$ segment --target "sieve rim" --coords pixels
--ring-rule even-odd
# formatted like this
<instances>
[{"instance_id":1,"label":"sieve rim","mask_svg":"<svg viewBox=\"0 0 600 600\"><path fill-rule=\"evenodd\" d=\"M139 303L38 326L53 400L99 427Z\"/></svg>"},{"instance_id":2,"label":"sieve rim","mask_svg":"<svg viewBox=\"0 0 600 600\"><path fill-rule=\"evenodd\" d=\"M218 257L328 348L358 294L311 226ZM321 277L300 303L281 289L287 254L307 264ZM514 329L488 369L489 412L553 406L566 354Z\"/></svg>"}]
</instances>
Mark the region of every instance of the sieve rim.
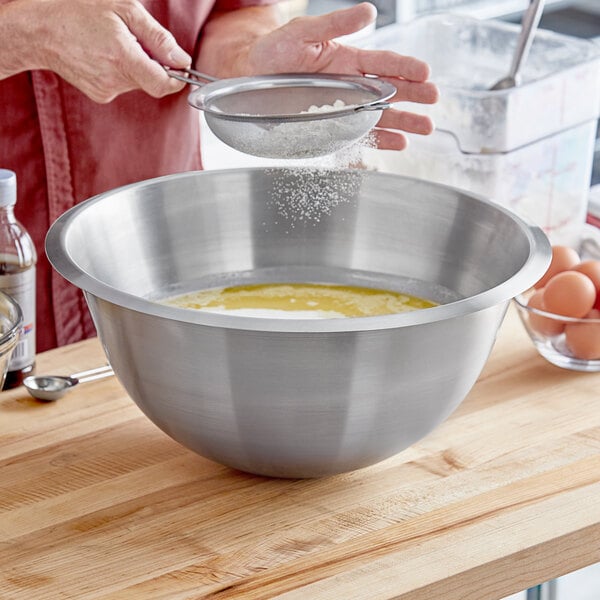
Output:
<instances>
[{"instance_id":1,"label":"sieve rim","mask_svg":"<svg viewBox=\"0 0 600 600\"><path fill-rule=\"evenodd\" d=\"M395 86L388 82L373 76L358 76L338 74L320 74L293 73L289 74L278 74L217 80L203 85L190 93L188 97L188 104L218 119L251 123L296 122L320 120L352 115L365 110L383 110L391 106L388 102L397 92ZM311 87L320 88L328 88L352 91L360 91L372 95L372 99L361 103L353 103L340 108L334 108L325 112L264 114L260 115L235 112L226 112L214 106L215 102L225 97L241 92L290 87L288 88Z\"/></svg>"}]
</instances>

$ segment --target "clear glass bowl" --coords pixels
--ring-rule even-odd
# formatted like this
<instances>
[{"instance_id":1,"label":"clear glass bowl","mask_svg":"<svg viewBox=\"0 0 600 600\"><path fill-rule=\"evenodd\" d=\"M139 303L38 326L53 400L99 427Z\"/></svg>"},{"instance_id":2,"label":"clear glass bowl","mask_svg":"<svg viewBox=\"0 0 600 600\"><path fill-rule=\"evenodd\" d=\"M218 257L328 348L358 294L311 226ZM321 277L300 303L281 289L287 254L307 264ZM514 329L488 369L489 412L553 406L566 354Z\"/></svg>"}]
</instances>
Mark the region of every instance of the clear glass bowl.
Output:
<instances>
[{"instance_id":1,"label":"clear glass bowl","mask_svg":"<svg viewBox=\"0 0 600 600\"><path fill-rule=\"evenodd\" d=\"M566 334L572 326L586 325L586 341L582 344L587 348L592 342L592 334L595 339L600 336L600 319L585 319L565 317L530 307L527 304L531 292L515 297L514 302L521 320L528 334L541 356L554 365L567 369L579 371L594 372L600 372L600 355L593 354L599 358L583 358L573 351L573 342L569 345L569 339ZM581 334L576 348L581 352ZM600 346L600 340L596 343Z\"/></svg>"},{"instance_id":2,"label":"clear glass bowl","mask_svg":"<svg viewBox=\"0 0 600 600\"><path fill-rule=\"evenodd\" d=\"M9 361L19 340L21 328L23 324L23 320L21 308L15 300L9 295L0 290L0 390L2 389L8 369Z\"/></svg>"}]
</instances>

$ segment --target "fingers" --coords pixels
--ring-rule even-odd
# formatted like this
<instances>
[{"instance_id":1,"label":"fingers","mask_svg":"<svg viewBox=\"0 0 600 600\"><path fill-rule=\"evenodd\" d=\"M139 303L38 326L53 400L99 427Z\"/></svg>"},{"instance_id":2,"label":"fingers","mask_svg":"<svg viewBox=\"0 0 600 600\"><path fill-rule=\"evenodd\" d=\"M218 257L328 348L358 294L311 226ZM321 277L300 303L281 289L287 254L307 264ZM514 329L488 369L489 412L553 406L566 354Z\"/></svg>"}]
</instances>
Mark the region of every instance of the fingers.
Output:
<instances>
[{"instance_id":1,"label":"fingers","mask_svg":"<svg viewBox=\"0 0 600 600\"><path fill-rule=\"evenodd\" d=\"M157 98L163 97L169 94L175 93L185 88L186 84L169 76L163 67L157 62L151 59L140 49L137 57L131 57L128 64L129 76L134 85L133 89L138 88L150 95Z\"/></svg>"},{"instance_id":2,"label":"fingers","mask_svg":"<svg viewBox=\"0 0 600 600\"><path fill-rule=\"evenodd\" d=\"M121 17L131 32L140 43L148 54L157 61L171 67L178 68L184 68L191 65L192 59L177 43L173 35L156 21L139 2L122 2L116 9L117 14Z\"/></svg>"},{"instance_id":3,"label":"fingers","mask_svg":"<svg viewBox=\"0 0 600 600\"><path fill-rule=\"evenodd\" d=\"M79 73L62 73L64 77L94 101L102 104L110 102L120 95L129 91L139 89L154 97L159 98L169 94L177 92L184 88L186 84L168 76L164 68L157 62L149 58L137 42L133 42L128 48L123 49L118 59L112 60L108 66L98 64L95 77L82 78Z\"/></svg>"},{"instance_id":4,"label":"fingers","mask_svg":"<svg viewBox=\"0 0 600 600\"><path fill-rule=\"evenodd\" d=\"M288 28L291 35L295 35L307 42L326 42L342 36L351 34L367 26L375 20L377 12L372 4L364 2L347 9L341 9L327 14L316 16L302 17L289 22Z\"/></svg>"},{"instance_id":5,"label":"fingers","mask_svg":"<svg viewBox=\"0 0 600 600\"><path fill-rule=\"evenodd\" d=\"M423 135L428 135L432 133L434 129L434 125L432 119L428 116L400 110L392 108L383 111L382 116L376 127L391 130L400 130L405 132Z\"/></svg>"},{"instance_id":6,"label":"fingers","mask_svg":"<svg viewBox=\"0 0 600 600\"><path fill-rule=\"evenodd\" d=\"M398 78L383 78L395 86L397 91L391 101L396 102L404 101L415 102L423 104L435 104L439 99L439 91L436 85L431 82L422 82L424 83L403 80Z\"/></svg>"},{"instance_id":7,"label":"fingers","mask_svg":"<svg viewBox=\"0 0 600 600\"><path fill-rule=\"evenodd\" d=\"M117 4L115 11L122 20L131 34L131 43L127 46L123 67L126 74L134 83L138 87L153 97L160 97L177 92L184 88L186 84L169 76L162 65L178 68L184 68L190 66L192 59L177 43L173 35L156 21L138 1L124 1Z\"/></svg>"},{"instance_id":8,"label":"fingers","mask_svg":"<svg viewBox=\"0 0 600 600\"><path fill-rule=\"evenodd\" d=\"M401 55L391 51L383 50L369 50L355 49L356 53L355 61L361 73L377 75L381 77L399 77L410 81L419 82L424 82L428 80L430 75L430 66L425 62L413 57Z\"/></svg>"},{"instance_id":9,"label":"fingers","mask_svg":"<svg viewBox=\"0 0 600 600\"><path fill-rule=\"evenodd\" d=\"M408 112L392 109L388 109L383 111L382 117L375 128L370 132L369 136L370 142L374 144L378 149L393 150L405 150L408 146L408 140L406 136L403 132L425 135L432 133L434 126L432 121L429 117Z\"/></svg>"},{"instance_id":10,"label":"fingers","mask_svg":"<svg viewBox=\"0 0 600 600\"><path fill-rule=\"evenodd\" d=\"M375 128L370 134L370 139L378 149L393 150L403 150L407 148L408 144L407 138L401 133L397 131L392 131Z\"/></svg>"},{"instance_id":11,"label":"fingers","mask_svg":"<svg viewBox=\"0 0 600 600\"><path fill-rule=\"evenodd\" d=\"M191 58L180 48L171 34L154 19L138 0L55 0L44 2L23 0L15 10L20 10L18 21L27 23L27 31L35 43L29 43L29 50L24 62L27 69L47 69L56 73L94 101L101 103L109 102L119 95L132 90L141 89L157 98L180 90L186 85L168 76L159 62L179 69L191 65Z\"/></svg>"}]
</instances>

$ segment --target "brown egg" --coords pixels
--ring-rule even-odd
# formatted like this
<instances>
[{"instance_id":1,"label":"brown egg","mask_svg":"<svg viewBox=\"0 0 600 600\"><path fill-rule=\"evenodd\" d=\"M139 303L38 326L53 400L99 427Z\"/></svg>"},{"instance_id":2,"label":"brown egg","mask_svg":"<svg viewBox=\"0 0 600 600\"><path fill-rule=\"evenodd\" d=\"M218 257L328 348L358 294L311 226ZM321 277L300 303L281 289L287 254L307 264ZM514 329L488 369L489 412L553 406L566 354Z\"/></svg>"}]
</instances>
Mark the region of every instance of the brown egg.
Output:
<instances>
[{"instance_id":1,"label":"brown egg","mask_svg":"<svg viewBox=\"0 0 600 600\"><path fill-rule=\"evenodd\" d=\"M534 286L537 289L544 287L549 280L555 275L561 272L572 268L580 262L580 257L575 249L565 246L555 245L557 246L552 246L552 257L550 265L547 271L542 277Z\"/></svg>"},{"instance_id":2,"label":"brown egg","mask_svg":"<svg viewBox=\"0 0 600 600\"><path fill-rule=\"evenodd\" d=\"M594 284L596 289L596 301L594 305L594 309L600 310L600 260L586 260L573 267L573 270L580 272L588 276Z\"/></svg>"},{"instance_id":3,"label":"brown egg","mask_svg":"<svg viewBox=\"0 0 600 600\"><path fill-rule=\"evenodd\" d=\"M544 289L543 302L547 311L558 315L579 318L586 316L592 309L596 300L596 289L591 279L584 274L574 271L564 271L554 276L549 280Z\"/></svg>"},{"instance_id":4,"label":"brown egg","mask_svg":"<svg viewBox=\"0 0 600 600\"><path fill-rule=\"evenodd\" d=\"M565 327L564 322L530 312L529 315L529 323L532 329L538 333L545 336L555 336L561 334ZM543 301L544 293L544 289L539 289L529 298L528 305L529 307L544 311L545 309Z\"/></svg>"},{"instance_id":5,"label":"brown egg","mask_svg":"<svg viewBox=\"0 0 600 600\"><path fill-rule=\"evenodd\" d=\"M572 270L583 273L591 279L595 286L597 294L600 294L600 260L588 260L581 262L573 267Z\"/></svg>"},{"instance_id":6,"label":"brown egg","mask_svg":"<svg viewBox=\"0 0 600 600\"><path fill-rule=\"evenodd\" d=\"M593 310L586 316L586 320L595 319L587 324L585 321L578 323L570 323L565 328L565 341L567 346L573 355L577 358L585 360L596 360L600 359L600 310Z\"/></svg>"}]
</instances>

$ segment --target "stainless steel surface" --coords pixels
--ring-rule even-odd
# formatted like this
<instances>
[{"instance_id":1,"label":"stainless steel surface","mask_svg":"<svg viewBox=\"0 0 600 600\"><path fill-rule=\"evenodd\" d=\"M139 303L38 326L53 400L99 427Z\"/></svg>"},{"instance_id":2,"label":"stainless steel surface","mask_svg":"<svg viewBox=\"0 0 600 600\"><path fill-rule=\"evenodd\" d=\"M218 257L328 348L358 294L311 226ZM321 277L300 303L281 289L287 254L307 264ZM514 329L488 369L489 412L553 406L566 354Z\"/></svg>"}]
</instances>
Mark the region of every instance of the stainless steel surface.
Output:
<instances>
[{"instance_id":1,"label":"stainless steel surface","mask_svg":"<svg viewBox=\"0 0 600 600\"><path fill-rule=\"evenodd\" d=\"M67 391L78 384L99 380L114 375L114 372L109 364L101 367L73 374L68 376L54 375L46 375L30 376L24 379L23 384L31 396L40 400L47 401L55 401L64 396Z\"/></svg>"},{"instance_id":2,"label":"stainless steel surface","mask_svg":"<svg viewBox=\"0 0 600 600\"><path fill-rule=\"evenodd\" d=\"M210 82L217 81L217 78L198 71L191 68L176 69L163 65L163 67L169 76L180 81L193 85L202 85Z\"/></svg>"},{"instance_id":3,"label":"stainless steel surface","mask_svg":"<svg viewBox=\"0 0 600 600\"><path fill-rule=\"evenodd\" d=\"M550 263L550 246L542 231L494 204L451 188L409 178L366 171L337 171L269 168L186 173L135 184L99 196L68 211L49 229L46 251L56 270L84 291L109 360L123 386L145 414L170 436L202 455L235 468L270 476L311 477L343 472L372 464L403 450L441 423L467 395L486 361L510 299L534 284ZM205 287L268 281L313 281L400 289L446 303L430 309L380 317L315 320L254 318L179 309L152 300ZM340 202L317 220L304 219L294 209L294 194L337 192Z\"/></svg>"},{"instance_id":4,"label":"stainless steel surface","mask_svg":"<svg viewBox=\"0 0 600 600\"><path fill-rule=\"evenodd\" d=\"M582 255L586 257L587 260L600 260L600 244L599 237L598 235L595 237L584 237L581 243L581 251Z\"/></svg>"},{"instance_id":5,"label":"stainless steel surface","mask_svg":"<svg viewBox=\"0 0 600 600\"><path fill-rule=\"evenodd\" d=\"M259 157L295 159L313 157L331 154L360 140L375 126L383 110L391 105L387 102L396 92L395 86L378 78L327 74L283 74L216 80L206 83L209 76L191 69L180 72L166 69L171 76L199 87L188 96L190 105L204 112L208 126L220 140L239 151ZM309 111L310 106L332 105L338 100L342 100L346 106L321 112Z\"/></svg>"},{"instance_id":6,"label":"stainless steel surface","mask_svg":"<svg viewBox=\"0 0 600 600\"><path fill-rule=\"evenodd\" d=\"M514 56L510 68L508 75L496 82L490 89L493 90L502 90L514 87L520 84L520 72L523 64L527 59L533 40L534 36L542 15L544 7L544 0L531 0L529 7L524 13L521 25L521 31L517 43Z\"/></svg>"},{"instance_id":7,"label":"stainless steel surface","mask_svg":"<svg viewBox=\"0 0 600 600\"><path fill-rule=\"evenodd\" d=\"M0 391L5 379L9 361L18 342L23 321L22 311L18 303L9 295L0 290Z\"/></svg>"},{"instance_id":8,"label":"stainless steel surface","mask_svg":"<svg viewBox=\"0 0 600 600\"><path fill-rule=\"evenodd\" d=\"M557 600L557 584L556 580L551 580L528 590L527 589L526 600Z\"/></svg>"}]
</instances>

